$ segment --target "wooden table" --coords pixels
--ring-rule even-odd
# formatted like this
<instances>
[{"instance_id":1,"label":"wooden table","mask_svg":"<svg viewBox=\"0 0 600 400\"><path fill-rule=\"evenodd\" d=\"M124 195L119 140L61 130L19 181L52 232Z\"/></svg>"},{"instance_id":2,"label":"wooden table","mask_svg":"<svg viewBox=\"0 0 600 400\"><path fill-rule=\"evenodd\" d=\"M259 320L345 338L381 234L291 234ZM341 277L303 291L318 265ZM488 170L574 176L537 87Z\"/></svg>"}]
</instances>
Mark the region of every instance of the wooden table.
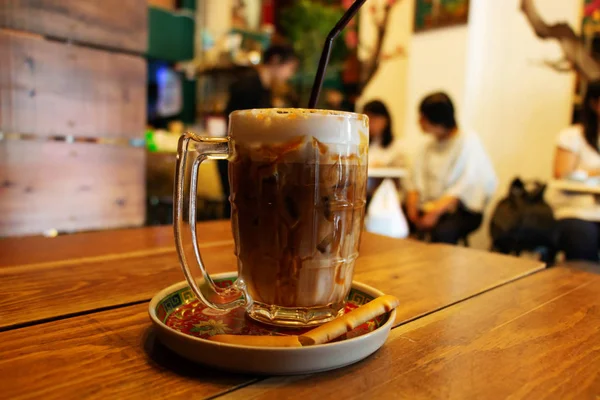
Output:
<instances>
[{"instance_id":1,"label":"wooden table","mask_svg":"<svg viewBox=\"0 0 600 400\"><path fill-rule=\"evenodd\" d=\"M587 194L600 195L600 185L597 184L598 180L594 180L589 182L585 182L570 180L555 180L550 182L550 188L561 190L566 192Z\"/></svg>"},{"instance_id":2,"label":"wooden table","mask_svg":"<svg viewBox=\"0 0 600 400\"><path fill-rule=\"evenodd\" d=\"M563 268L555 268L498 288L394 329L384 348L365 361L343 369L314 375L288 378L270 378L233 392L222 398L230 399L321 398L351 398L360 392L361 398L394 399L448 398L452 399L561 398L578 398L597 399L600 391L600 276Z\"/></svg>"},{"instance_id":3,"label":"wooden table","mask_svg":"<svg viewBox=\"0 0 600 400\"><path fill-rule=\"evenodd\" d=\"M156 291L183 278L173 249L171 227L163 227L72 235L67 237L9 239L0 241L0 388L0 398L139 398L205 398L222 396L239 398L336 397L369 393L370 398L489 397L525 396L575 388L581 396L597 392L600 350L599 325L599 277L589 272L559 268L546 270L537 262L463 248L392 239L365 233L355 278L399 297L402 303L389 341L378 353L359 364L328 373L290 378L266 378L220 372L185 361L157 342L147 314L147 302ZM236 269L228 221L201 224L203 256L213 273Z\"/></svg>"}]
</instances>

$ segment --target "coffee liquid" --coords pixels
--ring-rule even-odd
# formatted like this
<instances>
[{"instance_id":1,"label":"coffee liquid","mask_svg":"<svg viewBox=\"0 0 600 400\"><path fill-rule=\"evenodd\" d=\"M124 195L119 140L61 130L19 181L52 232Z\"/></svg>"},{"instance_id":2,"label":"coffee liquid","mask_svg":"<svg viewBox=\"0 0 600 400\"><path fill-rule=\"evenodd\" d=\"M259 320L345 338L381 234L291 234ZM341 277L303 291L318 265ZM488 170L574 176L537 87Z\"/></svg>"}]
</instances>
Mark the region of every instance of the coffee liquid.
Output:
<instances>
[{"instance_id":1,"label":"coffee liquid","mask_svg":"<svg viewBox=\"0 0 600 400\"><path fill-rule=\"evenodd\" d=\"M310 307L341 304L350 289L355 261L357 257L364 216L366 193L366 164L361 165L356 155L345 156L329 152L328 146L311 137L309 141L300 137L280 145L261 146L258 150L235 144L235 154L230 166L231 205L237 256L241 265L241 275L254 301L282 307Z\"/></svg>"}]
</instances>

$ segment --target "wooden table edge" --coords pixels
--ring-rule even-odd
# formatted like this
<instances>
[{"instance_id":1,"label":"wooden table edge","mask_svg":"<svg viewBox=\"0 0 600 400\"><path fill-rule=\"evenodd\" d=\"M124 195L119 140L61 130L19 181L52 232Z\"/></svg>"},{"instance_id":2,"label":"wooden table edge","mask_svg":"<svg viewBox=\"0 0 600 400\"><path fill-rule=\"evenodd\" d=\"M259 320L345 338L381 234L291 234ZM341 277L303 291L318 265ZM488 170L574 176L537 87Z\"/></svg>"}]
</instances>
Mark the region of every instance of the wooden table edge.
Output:
<instances>
[{"instance_id":1,"label":"wooden table edge","mask_svg":"<svg viewBox=\"0 0 600 400\"><path fill-rule=\"evenodd\" d=\"M175 253L176 251L175 247L160 247L152 249L132 251L123 253L114 253L97 256L83 257L56 261L11 265L7 265L2 267L3 270L12 269L17 269L26 268L30 269L37 268L47 268L86 264L101 262L120 260L164 254ZM202 249L210 248L233 244L233 239L225 240L202 243L199 244L199 248Z\"/></svg>"},{"instance_id":2,"label":"wooden table edge","mask_svg":"<svg viewBox=\"0 0 600 400\"><path fill-rule=\"evenodd\" d=\"M394 323L391 329L395 329L399 327L419 319L443 310L469 300L496 289L537 274L542 273L548 269L543 262L539 268L524 272L509 279L504 282L486 287L481 291L461 299L427 312L418 315L402 321L399 323Z\"/></svg>"}]
</instances>

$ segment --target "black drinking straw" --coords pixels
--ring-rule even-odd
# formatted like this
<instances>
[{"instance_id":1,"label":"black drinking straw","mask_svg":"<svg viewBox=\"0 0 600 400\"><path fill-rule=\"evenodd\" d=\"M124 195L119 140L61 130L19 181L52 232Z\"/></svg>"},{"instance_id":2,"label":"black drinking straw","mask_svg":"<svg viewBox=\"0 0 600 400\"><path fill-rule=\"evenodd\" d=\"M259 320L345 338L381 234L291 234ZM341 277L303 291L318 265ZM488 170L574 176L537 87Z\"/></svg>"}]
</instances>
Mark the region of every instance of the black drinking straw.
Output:
<instances>
[{"instance_id":1,"label":"black drinking straw","mask_svg":"<svg viewBox=\"0 0 600 400\"><path fill-rule=\"evenodd\" d=\"M367 0L356 0L348 9L330 32L326 38L313 85L310 99L308 109L315 108L318 101L321 89L323 84L325 72L329 61L333 42L366 1Z\"/></svg>"}]
</instances>

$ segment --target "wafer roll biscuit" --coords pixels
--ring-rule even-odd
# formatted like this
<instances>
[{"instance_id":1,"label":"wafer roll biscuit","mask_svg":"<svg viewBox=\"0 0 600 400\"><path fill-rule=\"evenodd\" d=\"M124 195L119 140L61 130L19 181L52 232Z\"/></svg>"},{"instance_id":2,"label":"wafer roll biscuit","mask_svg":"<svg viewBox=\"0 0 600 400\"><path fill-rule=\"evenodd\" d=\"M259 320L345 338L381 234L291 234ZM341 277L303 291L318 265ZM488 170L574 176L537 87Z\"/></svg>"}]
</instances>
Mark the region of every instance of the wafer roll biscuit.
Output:
<instances>
[{"instance_id":1,"label":"wafer roll biscuit","mask_svg":"<svg viewBox=\"0 0 600 400\"><path fill-rule=\"evenodd\" d=\"M236 335L218 334L207 339L212 341L229 344L250 346L267 347L301 347L302 345L299 341L297 336L270 336Z\"/></svg>"},{"instance_id":2,"label":"wafer roll biscuit","mask_svg":"<svg viewBox=\"0 0 600 400\"><path fill-rule=\"evenodd\" d=\"M326 343L348 332L362 324L376 317L392 310L398 306L399 301L396 297L389 295L385 295L375 299L368 303L334 320L312 330L297 338L303 346L322 344Z\"/></svg>"}]
</instances>

